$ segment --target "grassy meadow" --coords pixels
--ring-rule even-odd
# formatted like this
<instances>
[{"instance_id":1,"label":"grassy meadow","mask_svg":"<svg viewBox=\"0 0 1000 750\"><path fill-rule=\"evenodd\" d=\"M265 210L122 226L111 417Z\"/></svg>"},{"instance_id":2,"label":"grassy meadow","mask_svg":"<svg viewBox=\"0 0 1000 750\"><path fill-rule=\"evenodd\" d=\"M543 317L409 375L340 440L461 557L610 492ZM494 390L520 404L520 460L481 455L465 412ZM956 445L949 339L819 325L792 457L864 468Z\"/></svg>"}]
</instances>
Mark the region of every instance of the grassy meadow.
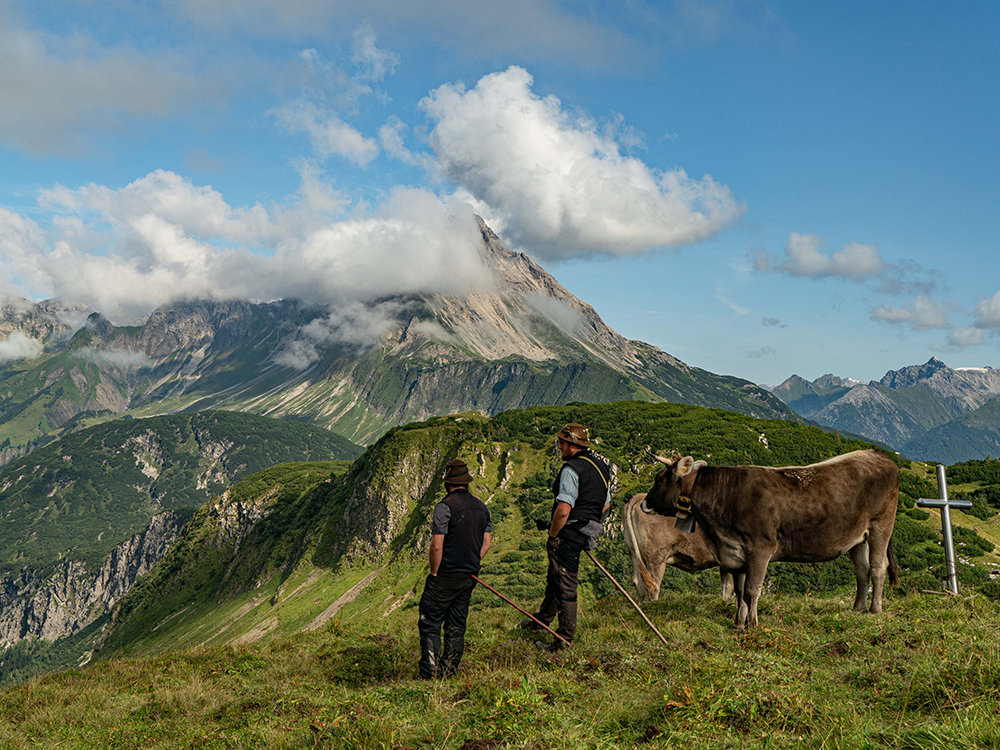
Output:
<instances>
[{"instance_id":1,"label":"grassy meadow","mask_svg":"<svg viewBox=\"0 0 1000 750\"><path fill-rule=\"evenodd\" d=\"M644 607L671 645L664 648L620 596L606 597L583 609L579 639L572 649L551 656L534 647L535 634L515 629L520 615L512 609L490 607L471 613L465 661L456 677L431 683L415 679L418 654L415 606L403 617L371 621L333 619L323 629L246 646L174 651L143 659L118 659L36 679L0 693L0 748L356 748L360 749L587 748L891 748L917 750L944 748L1000 748L1000 607L980 595L890 594L883 616L861 615L850 610L852 594L846 589L835 596L763 595L760 627L742 635L731 630L732 604L705 593L676 593Z\"/></svg>"}]
</instances>

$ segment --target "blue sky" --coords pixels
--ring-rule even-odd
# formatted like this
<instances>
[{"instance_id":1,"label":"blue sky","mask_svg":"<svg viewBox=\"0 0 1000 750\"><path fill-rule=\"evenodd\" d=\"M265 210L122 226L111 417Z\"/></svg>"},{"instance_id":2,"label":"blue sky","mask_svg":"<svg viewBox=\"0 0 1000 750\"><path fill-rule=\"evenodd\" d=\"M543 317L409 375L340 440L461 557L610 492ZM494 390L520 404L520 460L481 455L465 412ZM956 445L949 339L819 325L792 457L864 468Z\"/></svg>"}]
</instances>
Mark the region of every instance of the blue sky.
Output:
<instances>
[{"instance_id":1,"label":"blue sky","mask_svg":"<svg viewBox=\"0 0 1000 750\"><path fill-rule=\"evenodd\" d=\"M7 296L85 301L122 323L174 299L209 295L354 301L407 291L453 291L479 282L468 219L475 210L511 245L537 260L622 334L654 344L692 365L765 383L831 373L867 380L936 355L953 367L997 366L1000 324L998 103L1000 7L996 2L775 3L732 0L615 3L514 0L506 2L371 0L364 4L324 0L181 0L154 2L71 0L43 4L0 0L0 291Z\"/></svg>"}]
</instances>

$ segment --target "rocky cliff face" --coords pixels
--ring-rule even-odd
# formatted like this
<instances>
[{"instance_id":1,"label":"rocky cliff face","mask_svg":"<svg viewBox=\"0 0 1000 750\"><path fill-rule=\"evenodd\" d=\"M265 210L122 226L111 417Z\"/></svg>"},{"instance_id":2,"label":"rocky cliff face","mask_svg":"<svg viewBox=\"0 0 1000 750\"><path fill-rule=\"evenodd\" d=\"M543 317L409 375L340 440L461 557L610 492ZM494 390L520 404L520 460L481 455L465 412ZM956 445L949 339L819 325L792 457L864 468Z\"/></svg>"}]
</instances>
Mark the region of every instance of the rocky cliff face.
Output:
<instances>
[{"instance_id":1,"label":"rocky cliff face","mask_svg":"<svg viewBox=\"0 0 1000 750\"><path fill-rule=\"evenodd\" d=\"M161 559L179 532L179 516L173 512L164 512L154 517L148 528L117 546L95 574L79 561L65 560L47 579L39 579L27 570L16 578L6 577L0 580L0 645L8 646L27 638L54 640L78 632L110 610L113 606L134 584L137 578L149 571L156 562Z\"/></svg>"}]
</instances>

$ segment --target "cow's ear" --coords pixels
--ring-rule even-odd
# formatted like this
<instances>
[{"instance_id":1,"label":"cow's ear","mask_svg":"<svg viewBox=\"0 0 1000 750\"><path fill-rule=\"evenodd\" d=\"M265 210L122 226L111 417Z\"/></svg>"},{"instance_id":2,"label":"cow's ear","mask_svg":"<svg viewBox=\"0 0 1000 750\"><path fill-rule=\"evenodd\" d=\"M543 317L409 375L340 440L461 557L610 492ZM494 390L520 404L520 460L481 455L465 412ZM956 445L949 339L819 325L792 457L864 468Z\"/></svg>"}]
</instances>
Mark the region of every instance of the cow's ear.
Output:
<instances>
[{"instance_id":1,"label":"cow's ear","mask_svg":"<svg viewBox=\"0 0 1000 750\"><path fill-rule=\"evenodd\" d=\"M685 456L679 460L676 466L675 473L679 476L685 476L691 471L694 464L694 459L690 456Z\"/></svg>"}]
</instances>

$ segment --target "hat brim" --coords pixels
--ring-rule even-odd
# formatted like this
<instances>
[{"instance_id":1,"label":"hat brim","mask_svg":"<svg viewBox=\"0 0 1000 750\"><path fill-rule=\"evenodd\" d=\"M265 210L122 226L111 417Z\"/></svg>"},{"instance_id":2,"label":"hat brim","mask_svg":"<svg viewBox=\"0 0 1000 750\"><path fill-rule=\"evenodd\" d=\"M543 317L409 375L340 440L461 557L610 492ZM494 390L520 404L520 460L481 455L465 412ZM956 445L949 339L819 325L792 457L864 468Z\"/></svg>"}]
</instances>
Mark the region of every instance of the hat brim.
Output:
<instances>
[{"instance_id":1,"label":"hat brim","mask_svg":"<svg viewBox=\"0 0 1000 750\"><path fill-rule=\"evenodd\" d=\"M568 434L561 431L557 436L558 439L567 443L584 448L589 448L589 441L584 440L582 441L575 438Z\"/></svg>"}]
</instances>

